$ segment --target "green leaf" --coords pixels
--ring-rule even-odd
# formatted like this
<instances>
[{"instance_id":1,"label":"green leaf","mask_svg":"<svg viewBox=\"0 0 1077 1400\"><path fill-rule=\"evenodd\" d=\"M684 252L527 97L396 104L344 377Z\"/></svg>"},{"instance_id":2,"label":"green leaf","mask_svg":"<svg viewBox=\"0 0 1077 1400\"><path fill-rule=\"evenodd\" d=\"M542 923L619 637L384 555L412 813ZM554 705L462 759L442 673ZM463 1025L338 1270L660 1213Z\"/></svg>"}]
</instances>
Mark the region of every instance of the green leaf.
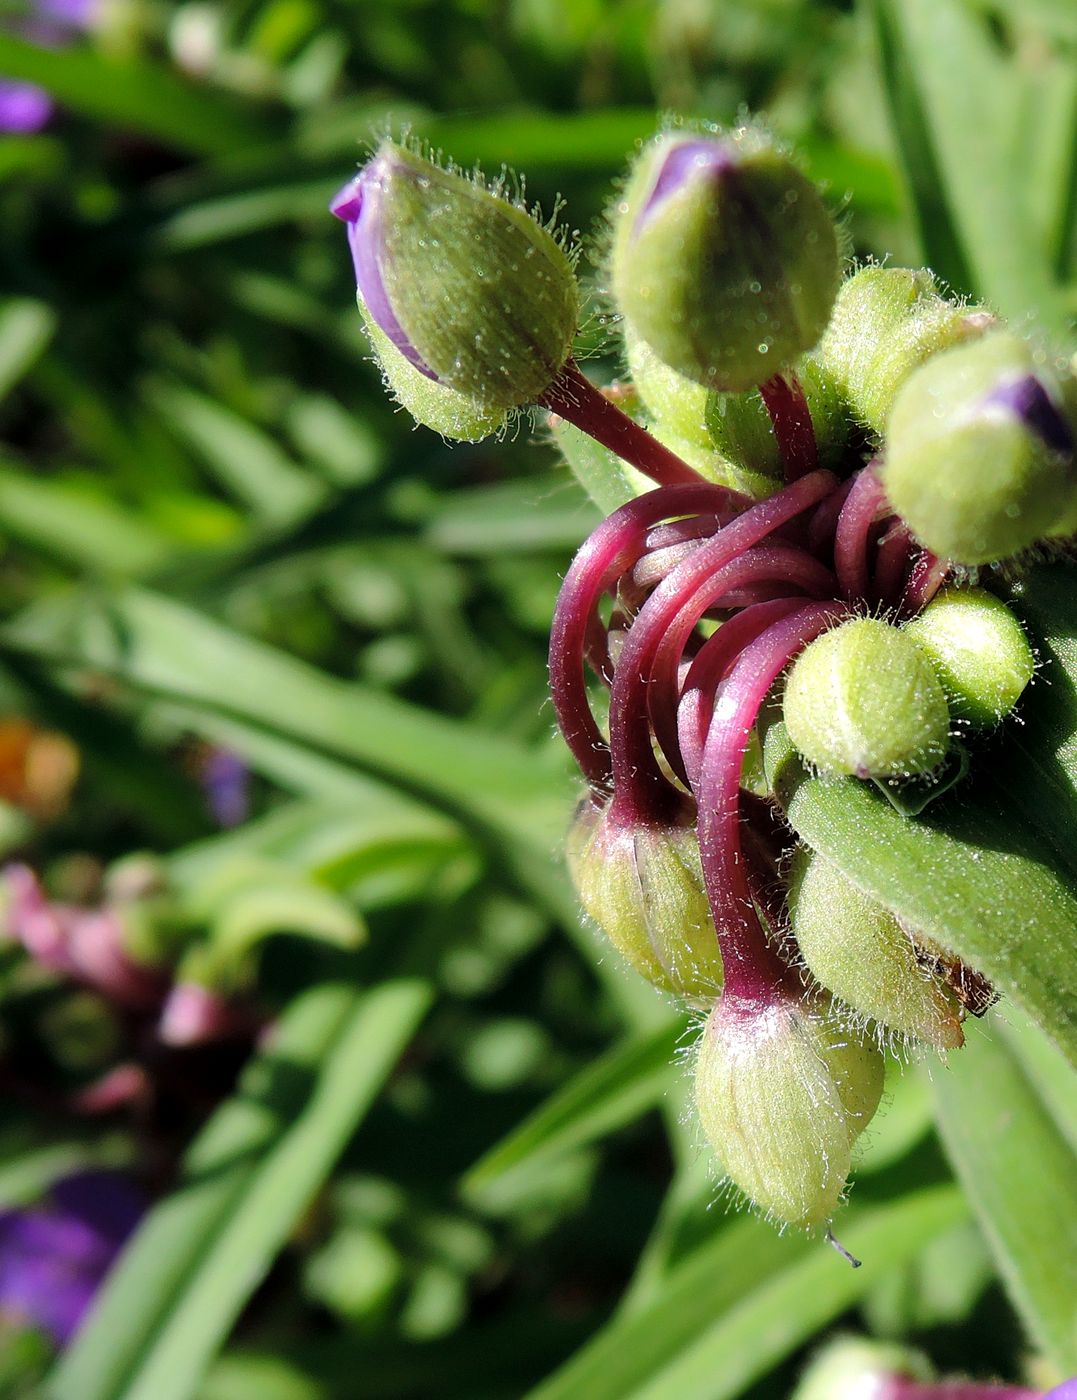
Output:
<instances>
[{"instance_id":1,"label":"green leaf","mask_svg":"<svg viewBox=\"0 0 1077 1400\"><path fill-rule=\"evenodd\" d=\"M131 513L84 486L61 479L40 479L0 461L0 530L74 569L112 576L138 576L157 568L176 550L174 545L144 519L133 518Z\"/></svg>"},{"instance_id":2,"label":"green leaf","mask_svg":"<svg viewBox=\"0 0 1077 1400\"><path fill-rule=\"evenodd\" d=\"M177 383L160 383L151 392L152 402L184 439L199 453L220 483L264 521L280 524L290 522L316 506L325 496L325 485L299 468L265 432L213 399Z\"/></svg>"},{"instance_id":3,"label":"green leaf","mask_svg":"<svg viewBox=\"0 0 1077 1400\"><path fill-rule=\"evenodd\" d=\"M27 298L9 298L0 307L0 399L4 398L31 367L49 343L55 333L57 321L55 313L45 303Z\"/></svg>"},{"instance_id":4,"label":"green leaf","mask_svg":"<svg viewBox=\"0 0 1077 1400\"><path fill-rule=\"evenodd\" d=\"M44 48L6 32L0 36L0 70L5 76L43 85L64 105L84 114L159 138L179 149L200 154L223 154L264 142L271 129L228 98L206 86L187 83L169 69L144 59L113 57L84 46L67 49Z\"/></svg>"},{"instance_id":5,"label":"green leaf","mask_svg":"<svg viewBox=\"0 0 1077 1400\"><path fill-rule=\"evenodd\" d=\"M617 1317L557 1373L530 1394L534 1400L718 1400L731 1400L850 1306L892 1268L915 1254L936 1234L962 1218L966 1208L959 1192L951 1186L918 1191L885 1205L850 1209L842 1221L841 1240L865 1263L854 1271L822 1242L797 1235L781 1236L771 1227L753 1218L736 1222L694 1252L670 1274L650 1305Z\"/></svg>"},{"instance_id":6,"label":"green leaf","mask_svg":"<svg viewBox=\"0 0 1077 1400\"><path fill-rule=\"evenodd\" d=\"M1005 783L998 765L979 762L975 781L945 797L916 818L904 817L872 787L855 779L825 780L807 775L780 725L775 725L766 738L767 771L793 828L804 841L836 864L855 883L898 915L986 974L1046 1030L1077 1065L1077 956L1071 932L1077 924L1077 882L1071 869L1027 822L1014 820L1014 787Z\"/></svg>"},{"instance_id":7,"label":"green leaf","mask_svg":"<svg viewBox=\"0 0 1077 1400\"><path fill-rule=\"evenodd\" d=\"M937 162L941 190L975 284L969 289L987 297L1006 316L1021 319L1033 313L1047 329L1064 335L1069 325L1060 293L1053 281L1051 263L1026 212L1023 187L1028 171L1008 168L1002 153L1011 148L1011 134L1021 114L1013 68L1007 65L984 24L958 0L878 0L881 27L889 44L889 94L898 114L898 130L919 124L910 114L918 111L924 124L914 148L921 153L919 170L913 173L913 192L922 202L921 223L930 229L937 196L927 188L932 162ZM945 265L937 270L953 276Z\"/></svg>"},{"instance_id":8,"label":"green leaf","mask_svg":"<svg viewBox=\"0 0 1077 1400\"><path fill-rule=\"evenodd\" d=\"M974 1028L963 1051L950 1056L946 1069L932 1074L939 1130L1008 1289L1037 1346L1043 1349L1065 1376L1077 1372L1077 1157L1004 1039L991 1028Z\"/></svg>"},{"instance_id":9,"label":"green leaf","mask_svg":"<svg viewBox=\"0 0 1077 1400\"><path fill-rule=\"evenodd\" d=\"M90 1321L58 1365L46 1389L49 1400L186 1400L195 1395L203 1373L383 1085L431 1002L428 987L417 981L395 981L360 994L344 986L321 986L299 996L282 1019L270 1045L245 1071L237 1094L218 1110L189 1151L180 1186L151 1212L113 1272Z\"/></svg>"},{"instance_id":10,"label":"green leaf","mask_svg":"<svg viewBox=\"0 0 1077 1400\"><path fill-rule=\"evenodd\" d=\"M491 1193L500 1197L518 1181L531 1179L558 1157L598 1141L610 1133L636 1120L660 1102L678 1072L672 1062L677 1045L686 1031L680 1019L674 1026L666 1026L652 1035L614 1047L561 1088L526 1119L508 1137L488 1152L466 1175L461 1186L467 1195L478 1200Z\"/></svg>"}]
</instances>

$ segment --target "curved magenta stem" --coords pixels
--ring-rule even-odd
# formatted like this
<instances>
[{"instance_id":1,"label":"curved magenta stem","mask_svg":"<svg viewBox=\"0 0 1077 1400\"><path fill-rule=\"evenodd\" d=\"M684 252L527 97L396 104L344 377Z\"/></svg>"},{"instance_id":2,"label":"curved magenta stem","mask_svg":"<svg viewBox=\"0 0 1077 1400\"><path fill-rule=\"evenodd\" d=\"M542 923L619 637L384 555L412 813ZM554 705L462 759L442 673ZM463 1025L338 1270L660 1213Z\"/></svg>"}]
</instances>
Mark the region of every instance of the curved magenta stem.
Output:
<instances>
[{"instance_id":1,"label":"curved magenta stem","mask_svg":"<svg viewBox=\"0 0 1077 1400\"><path fill-rule=\"evenodd\" d=\"M611 778L610 750L594 719L586 692L584 662L593 616L600 597L638 557L649 529L662 520L701 511L724 518L736 515L744 498L719 486L701 481L693 484L661 488L626 503L598 526L577 553L561 587L551 629L549 661L550 688L557 719L566 742L587 779L595 788L608 788Z\"/></svg>"},{"instance_id":2,"label":"curved magenta stem","mask_svg":"<svg viewBox=\"0 0 1077 1400\"><path fill-rule=\"evenodd\" d=\"M698 826L702 866L724 966L724 996L741 1007L767 1005L791 988L791 973L766 938L755 907L741 847L740 824L740 779L749 736L760 709L776 679L793 658L818 635L851 613L847 604L833 601L805 605L772 625L742 652L721 687L704 749L697 782Z\"/></svg>"},{"instance_id":3,"label":"curved magenta stem","mask_svg":"<svg viewBox=\"0 0 1077 1400\"><path fill-rule=\"evenodd\" d=\"M876 552L873 585L874 595L879 602L890 607L896 607L903 592L904 585L916 553L908 527L898 517L894 517L879 541Z\"/></svg>"},{"instance_id":4,"label":"curved magenta stem","mask_svg":"<svg viewBox=\"0 0 1077 1400\"><path fill-rule=\"evenodd\" d=\"M570 357L554 381L538 401L541 406L569 421L661 486L704 482L705 478L652 436L599 391L583 374L575 360Z\"/></svg>"},{"instance_id":5,"label":"curved magenta stem","mask_svg":"<svg viewBox=\"0 0 1077 1400\"><path fill-rule=\"evenodd\" d=\"M868 560L871 530L885 506L885 495L875 467L869 464L857 474L838 517L834 540L834 563L843 596L850 601L868 602L871 585Z\"/></svg>"},{"instance_id":6,"label":"curved magenta stem","mask_svg":"<svg viewBox=\"0 0 1077 1400\"><path fill-rule=\"evenodd\" d=\"M880 1382L872 1394L879 1400L1041 1400L1042 1392L1029 1390L1025 1388L962 1381L922 1382L900 1377L891 1377Z\"/></svg>"},{"instance_id":7,"label":"curved magenta stem","mask_svg":"<svg viewBox=\"0 0 1077 1400\"><path fill-rule=\"evenodd\" d=\"M787 481L794 481L818 468L818 448L810 413L803 388L793 371L787 371L759 386L759 391L770 417L784 466Z\"/></svg>"},{"instance_id":8,"label":"curved magenta stem","mask_svg":"<svg viewBox=\"0 0 1077 1400\"><path fill-rule=\"evenodd\" d=\"M711 722L717 689L730 667L742 651L773 624L804 606L804 598L785 597L749 606L731 618L706 641L692 662L685 679L678 711L678 729L679 745L689 786L695 791L698 785L703 750Z\"/></svg>"},{"instance_id":9,"label":"curved magenta stem","mask_svg":"<svg viewBox=\"0 0 1077 1400\"><path fill-rule=\"evenodd\" d=\"M921 550L912 567L898 606L900 617L911 617L922 611L940 589L950 571L950 564L926 550Z\"/></svg>"},{"instance_id":10,"label":"curved magenta stem","mask_svg":"<svg viewBox=\"0 0 1077 1400\"><path fill-rule=\"evenodd\" d=\"M799 593L816 599L835 595L835 576L822 563L804 551L788 545L766 544L752 548L687 592L682 605L659 642L654 655L647 691L647 702L654 733L674 772L687 783L679 742L677 714L680 696L678 674L688 639L705 613L715 606L732 606L743 591L767 581L774 585L782 598Z\"/></svg>"},{"instance_id":11,"label":"curved magenta stem","mask_svg":"<svg viewBox=\"0 0 1077 1400\"><path fill-rule=\"evenodd\" d=\"M655 653L666 631L677 615L687 594L783 524L815 505L836 483L830 472L819 471L804 477L740 515L673 569L647 600L627 634L618 659L610 703L610 729L615 802L623 805L623 820L642 820L655 804L670 802L672 787L660 771L652 747L648 720L647 689Z\"/></svg>"}]
</instances>

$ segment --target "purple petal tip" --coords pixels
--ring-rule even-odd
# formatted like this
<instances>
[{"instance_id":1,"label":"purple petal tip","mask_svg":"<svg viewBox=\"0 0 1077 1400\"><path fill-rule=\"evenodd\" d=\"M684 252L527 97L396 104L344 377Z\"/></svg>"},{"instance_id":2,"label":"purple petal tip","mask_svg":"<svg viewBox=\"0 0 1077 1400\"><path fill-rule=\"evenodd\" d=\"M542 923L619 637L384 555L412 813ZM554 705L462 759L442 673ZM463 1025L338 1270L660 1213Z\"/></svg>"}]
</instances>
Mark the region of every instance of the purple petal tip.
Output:
<instances>
[{"instance_id":1,"label":"purple petal tip","mask_svg":"<svg viewBox=\"0 0 1077 1400\"><path fill-rule=\"evenodd\" d=\"M337 218L346 223L352 223L358 220L362 205L362 174L356 176L338 191L329 205L330 212Z\"/></svg>"},{"instance_id":2,"label":"purple petal tip","mask_svg":"<svg viewBox=\"0 0 1077 1400\"><path fill-rule=\"evenodd\" d=\"M985 407L1002 411L1018 418L1052 450L1066 456L1074 453L1074 440L1071 428L1038 379L1033 375L1026 376L1000 385L989 394L983 403Z\"/></svg>"},{"instance_id":3,"label":"purple petal tip","mask_svg":"<svg viewBox=\"0 0 1077 1400\"><path fill-rule=\"evenodd\" d=\"M729 171L735 164L734 158L722 143L712 140L695 140L678 143L667 153L647 199L640 211L635 224L635 232L639 231L644 222L688 179L706 175L719 176Z\"/></svg>"}]
</instances>

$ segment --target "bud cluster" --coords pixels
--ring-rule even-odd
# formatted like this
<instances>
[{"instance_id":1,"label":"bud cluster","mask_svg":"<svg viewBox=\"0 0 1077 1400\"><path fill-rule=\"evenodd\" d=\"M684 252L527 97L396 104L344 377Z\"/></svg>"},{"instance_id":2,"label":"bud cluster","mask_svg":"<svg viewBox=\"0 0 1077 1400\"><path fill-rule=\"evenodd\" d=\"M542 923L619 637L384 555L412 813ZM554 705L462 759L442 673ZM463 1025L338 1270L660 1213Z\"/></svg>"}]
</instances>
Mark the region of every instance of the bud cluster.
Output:
<instances>
[{"instance_id":1,"label":"bud cluster","mask_svg":"<svg viewBox=\"0 0 1077 1400\"><path fill-rule=\"evenodd\" d=\"M550 685L558 723L589 787L568 843L571 870L584 909L634 970L706 1017L695 1062L698 1117L730 1181L777 1222L826 1227L842 1196L857 1140L881 1098L884 1047L895 1039L945 1051L961 1046L966 1011L983 1012L993 996L984 979L859 890L834 864L809 851L791 852L775 798L745 773L761 720L781 715L804 762L825 775L880 785L895 801L914 788L920 804L955 749L1006 719L1034 674L1034 656L1018 619L990 588L970 586L969 570L1077 529L1077 383L1068 364L941 291L929 272L870 265L843 275L840 237L823 197L794 161L759 128L669 130L646 144L612 209L608 276L632 381L605 395L590 385L570 355L580 300L571 261L547 228L497 192L387 142L332 206L347 223L362 311L389 384L420 421L452 436L480 436L528 402L550 411L559 442L585 481L605 459L621 502L583 544L564 580L551 630ZM593 704L589 676L608 691L608 721Z\"/></svg>"}]
</instances>

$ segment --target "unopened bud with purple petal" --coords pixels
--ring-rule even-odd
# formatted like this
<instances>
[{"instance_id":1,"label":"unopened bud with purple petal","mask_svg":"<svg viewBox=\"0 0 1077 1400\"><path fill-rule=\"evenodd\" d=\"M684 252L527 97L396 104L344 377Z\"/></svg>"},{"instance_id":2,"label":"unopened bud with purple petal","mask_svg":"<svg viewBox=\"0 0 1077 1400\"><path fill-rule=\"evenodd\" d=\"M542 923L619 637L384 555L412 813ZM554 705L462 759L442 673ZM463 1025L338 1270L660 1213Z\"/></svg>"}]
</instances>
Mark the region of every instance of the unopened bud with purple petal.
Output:
<instances>
[{"instance_id":1,"label":"unopened bud with purple petal","mask_svg":"<svg viewBox=\"0 0 1077 1400\"><path fill-rule=\"evenodd\" d=\"M750 127L720 136L675 132L662 134L645 149L615 213L612 282L617 304L635 333L672 369L710 388L738 392L767 381L816 343L827 323L839 281L840 257L835 226L815 186L764 134Z\"/></svg>"},{"instance_id":2,"label":"unopened bud with purple petal","mask_svg":"<svg viewBox=\"0 0 1077 1400\"><path fill-rule=\"evenodd\" d=\"M1077 424L1077 380L1063 361L1053 360L1024 337L997 330L972 344L947 351L928 360L901 387L888 421L883 480L889 501L924 545L939 556L972 566L1011 556L1046 537L1071 533L1077 526L1077 462L1074 449Z\"/></svg>"},{"instance_id":3,"label":"unopened bud with purple petal","mask_svg":"<svg viewBox=\"0 0 1077 1400\"><path fill-rule=\"evenodd\" d=\"M385 141L372 159L332 202L330 211L347 224L359 299L377 355L394 392L419 420L451 436L475 438L496 430L510 410L539 400L567 361L578 319L579 295L571 260L555 236L528 211L474 179L436 165L407 148Z\"/></svg>"}]
</instances>

